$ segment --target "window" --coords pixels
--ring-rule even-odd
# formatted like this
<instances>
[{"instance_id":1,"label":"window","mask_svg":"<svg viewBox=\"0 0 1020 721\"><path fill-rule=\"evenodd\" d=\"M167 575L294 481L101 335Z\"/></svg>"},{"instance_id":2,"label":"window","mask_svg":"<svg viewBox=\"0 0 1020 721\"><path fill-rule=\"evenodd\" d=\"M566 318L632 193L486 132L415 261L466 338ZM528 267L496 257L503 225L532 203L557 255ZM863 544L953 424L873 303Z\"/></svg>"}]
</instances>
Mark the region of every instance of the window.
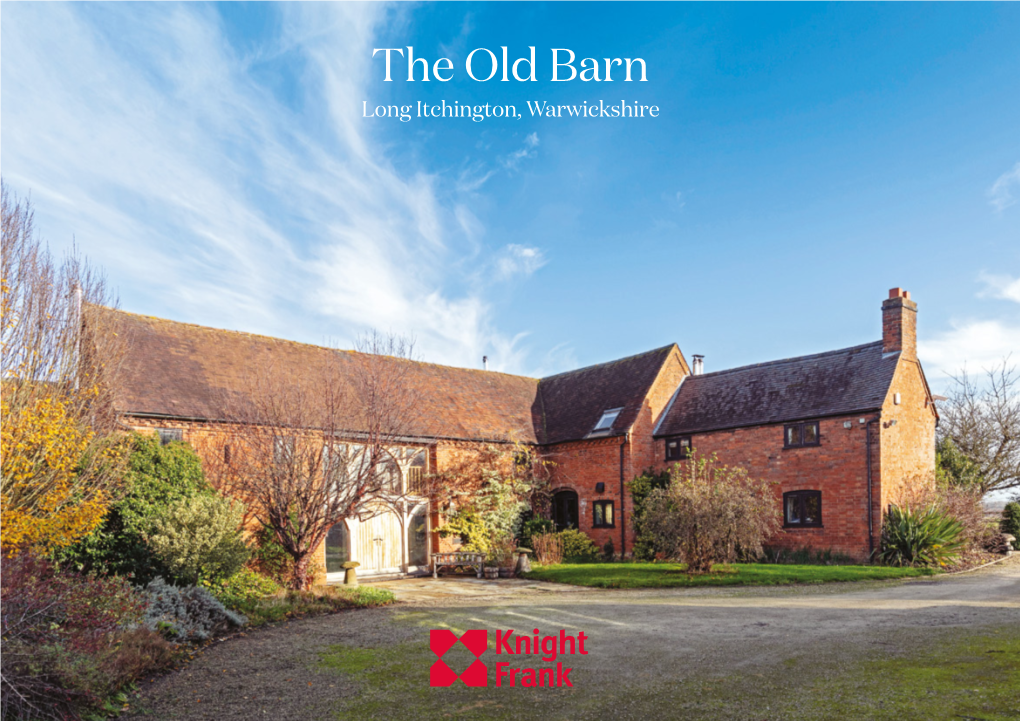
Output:
<instances>
[{"instance_id":1,"label":"window","mask_svg":"<svg viewBox=\"0 0 1020 721\"><path fill-rule=\"evenodd\" d=\"M427 469L427 457L425 451L419 451L413 458L407 470L406 476L408 485L408 492L419 495L424 495L426 492L425 477Z\"/></svg>"},{"instance_id":2,"label":"window","mask_svg":"<svg viewBox=\"0 0 1020 721\"><path fill-rule=\"evenodd\" d=\"M407 527L408 543L409 565L416 566L427 566L429 561L428 519L426 509L422 507L413 514Z\"/></svg>"},{"instance_id":3,"label":"window","mask_svg":"<svg viewBox=\"0 0 1020 721\"><path fill-rule=\"evenodd\" d=\"M613 501L595 501L593 504L593 528L610 528L615 527L614 520L614 505Z\"/></svg>"},{"instance_id":4,"label":"window","mask_svg":"<svg viewBox=\"0 0 1020 721\"><path fill-rule=\"evenodd\" d=\"M601 417L592 432L603 432L611 430L613 424L624 408L617 408L604 411Z\"/></svg>"},{"instance_id":5,"label":"window","mask_svg":"<svg viewBox=\"0 0 1020 721\"><path fill-rule=\"evenodd\" d=\"M183 442L183 431L180 429L157 429L157 433L159 437L161 446L165 446L171 442Z\"/></svg>"},{"instance_id":6,"label":"window","mask_svg":"<svg viewBox=\"0 0 1020 721\"><path fill-rule=\"evenodd\" d=\"M789 527L822 527L821 502L821 491L805 491L784 492L784 526Z\"/></svg>"},{"instance_id":7,"label":"window","mask_svg":"<svg viewBox=\"0 0 1020 721\"><path fill-rule=\"evenodd\" d=\"M223 448L223 460L226 465L230 465L231 461L231 448L229 444L225 444Z\"/></svg>"},{"instance_id":8,"label":"window","mask_svg":"<svg viewBox=\"0 0 1020 721\"><path fill-rule=\"evenodd\" d=\"M284 465L290 462L293 457L295 446L295 438L288 436L275 436L273 445L274 463L277 465Z\"/></svg>"},{"instance_id":9,"label":"window","mask_svg":"<svg viewBox=\"0 0 1020 721\"><path fill-rule=\"evenodd\" d=\"M785 425L784 447L789 448L808 446L816 446L820 444L819 423L815 421L792 424Z\"/></svg>"},{"instance_id":10,"label":"window","mask_svg":"<svg viewBox=\"0 0 1020 721\"><path fill-rule=\"evenodd\" d=\"M677 437L666 438L665 443L665 460L669 461L686 460L692 450L692 443L690 435Z\"/></svg>"},{"instance_id":11,"label":"window","mask_svg":"<svg viewBox=\"0 0 1020 721\"><path fill-rule=\"evenodd\" d=\"M345 521L340 521L329 529L325 543L326 573L338 573L343 571L343 564L350 560L349 541L349 534Z\"/></svg>"}]
</instances>

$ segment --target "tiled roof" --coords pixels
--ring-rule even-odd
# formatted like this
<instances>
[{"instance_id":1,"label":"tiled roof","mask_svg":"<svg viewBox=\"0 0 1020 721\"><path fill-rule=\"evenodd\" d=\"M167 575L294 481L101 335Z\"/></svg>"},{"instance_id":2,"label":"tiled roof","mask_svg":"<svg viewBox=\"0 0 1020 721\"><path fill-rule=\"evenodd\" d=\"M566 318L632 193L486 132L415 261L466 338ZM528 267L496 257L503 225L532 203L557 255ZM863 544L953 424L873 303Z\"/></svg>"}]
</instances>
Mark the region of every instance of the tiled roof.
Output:
<instances>
[{"instance_id":1,"label":"tiled roof","mask_svg":"<svg viewBox=\"0 0 1020 721\"><path fill-rule=\"evenodd\" d=\"M262 336L215 329L118 311L108 311L116 314L120 333L125 337L127 350L122 369L121 390L117 403L118 412L206 420L222 420L227 407L250 387L250 370L271 358L273 372L297 379L324 367L330 355L339 355L342 363L368 359L377 363L408 363L412 361L380 356L370 356ZM498 440L513 436L525 442L536 442L533 414L538 380L494 372L415 362L410 378L421 391L421 426L412 435L451 439Z\"/></svg>"},{"instance_id":2,"label":"tiled roof","mask_svg":"<svg viewBox=\"0 0 1020 721\"><path fill-rule=\"evenodd\" d=\"M840 350L759 364L685 378L672 404L656 432L657 436L693 433L835 415L871 411L881 408L893 378L899 354L883 354L880 341Z\"/></svg>"},{"instance_id":3,"label":"tiled roof","mask_svg":"<svg viewBox=\"0 0 1020 721\"><path fill-rule=\"evenodd\" d=\"M552 443L586 438L605 409L624 408L605 437L625 432L635 420L650 386L674 345L646 353L537 380L508 374L415 362L410 377L421 393L421 426L414 435L465 440L499 440L511 437L530 443ZM104 311L114 313L127 347L117 405L119 413L220 421L250 386L251 369L262 366L271 359L273 372L297 380L323 368L331 355L339 354L342 362L407 363L411 361L342 351L263 336L211 328L118 311Z\"/></svg>"},{"instance_id":4,"label":"tiled roof","mask_svg":"<svg viewBox=\"0 0 1020 721\"><path fill-rule=\"evenodd\" d=\"M543 421L539 436L543 443L550 444L589 437L605 410L623 408L609 431L599 436L620 435L630 428L636 419L653 382L675 345L669 345L637 355L544 378L539 383L539 406Z\"/></svg>"}]
</instances>

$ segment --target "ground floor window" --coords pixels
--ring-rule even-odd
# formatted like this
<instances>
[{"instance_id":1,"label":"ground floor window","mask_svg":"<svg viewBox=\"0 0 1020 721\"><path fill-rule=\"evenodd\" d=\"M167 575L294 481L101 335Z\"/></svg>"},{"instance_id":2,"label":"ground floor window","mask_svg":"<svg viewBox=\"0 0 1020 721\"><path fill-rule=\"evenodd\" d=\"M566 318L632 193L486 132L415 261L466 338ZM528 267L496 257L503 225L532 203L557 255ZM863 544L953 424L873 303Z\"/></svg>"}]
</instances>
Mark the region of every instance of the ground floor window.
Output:
<instances>
[{"instance_id":1,"label":"ground floor window","mask_svg":"<svg viewBox=\"0 0 1020 721\"><path fill-rule=\"evenodd\" d=\"M326 568L327 573L336 573L344 571L343 564L350 560L349 541L349 535L346 522L341 521L330 528L326 538L325 546Z\"/></svg>"},{"instance_id":2,"label":"ground floor window","mask_svg":"<svg viewBox=\"0 0 1020 721\"><path fill-rule=\"evenodd\" d=\"M614 505L613 501L595 501L593 504L593 528L610 528L615 527L614 512Z\"/></svg>"},{"instance_id":3,"label":"ground floor window","mask_svg":"<svg viewBox=\"0 0 1020 721\"><path fill-rule=\"evenodd\" d=\"M422 508L413 514L408 525L408 543L409 565L414 566L428 566L428 515L426 509Z\"/></svg>"},{"instance_id":4,"label":"ground floor window","mask_svg":"<svg viewBox=\"0 0 1020 721\"><path fill-rule=\"evenodd\" d=\"M579 529L578 520L578 496L576 492L568 490L564 490L554 493L552 500L552 513L556 532L570 528Z\"/></svg>"},{"instance_id":5,"label":"ground floor window","mask_svg":"<svg viewBox=\"0 0 1020 721\"><path fill-rule=\"evenodd\" d=\"M786 527L820 527L822 523L822 495L820 491L803 490L784 493L784 519Z\"/></svg>"}]
</instances>

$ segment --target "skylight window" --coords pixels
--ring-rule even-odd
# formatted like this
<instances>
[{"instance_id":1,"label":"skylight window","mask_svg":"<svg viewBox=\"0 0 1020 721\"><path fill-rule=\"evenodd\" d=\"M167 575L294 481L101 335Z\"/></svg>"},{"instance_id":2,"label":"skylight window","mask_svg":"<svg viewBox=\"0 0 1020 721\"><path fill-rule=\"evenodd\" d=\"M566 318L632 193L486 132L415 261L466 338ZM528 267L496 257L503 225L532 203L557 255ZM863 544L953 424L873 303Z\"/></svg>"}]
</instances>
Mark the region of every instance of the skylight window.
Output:
<instances>
[{"instance_id":1,"label":"skylight window","mask_svg":"<svg viewBox=\"0 0 1020 721\"><path fill-rule=\"evenodd\" d=\"M611 430L613 424L623 409L621 408L617 408L604 411L601 417L592 432L599 432Z\"/></svg>"}]
</instances>

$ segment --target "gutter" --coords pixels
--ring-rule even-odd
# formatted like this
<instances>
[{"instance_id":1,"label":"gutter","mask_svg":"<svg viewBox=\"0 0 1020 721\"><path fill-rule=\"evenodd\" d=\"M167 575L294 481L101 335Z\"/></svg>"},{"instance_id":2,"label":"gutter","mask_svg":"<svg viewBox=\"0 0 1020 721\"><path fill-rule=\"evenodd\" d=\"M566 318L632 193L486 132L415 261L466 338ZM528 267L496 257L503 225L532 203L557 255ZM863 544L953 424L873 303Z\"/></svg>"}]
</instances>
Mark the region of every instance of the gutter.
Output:
<instances>
[{"instance_id":1,"label":"gutter","mask_svg":"<svg viewBox=\"0 0 1020 721\"><path fill-rule=\"evenodd\" d=\"M621 560L625 555L626 547L625 524L625 515L624 511L625 501L625 476L624 467L625 447L629 437L629 433L621 437L620 450L620 502L619 517L621 533Z\"/></svg>"},{"instance_id":2,"label":"gutter","mask_svg":"<svg viewBox=\"0 0 1020 721\"><path fill-rule=\"evenodd\" d=\"M879 423L881 416L869 420L865 425L866 439L867 485L867 499L868 507L867 511L869 551L869 560L874 556L874 537L873 528L874 524L873 517L873 486L871 429L872 424Z\"/></svg>"}]
</instances>

